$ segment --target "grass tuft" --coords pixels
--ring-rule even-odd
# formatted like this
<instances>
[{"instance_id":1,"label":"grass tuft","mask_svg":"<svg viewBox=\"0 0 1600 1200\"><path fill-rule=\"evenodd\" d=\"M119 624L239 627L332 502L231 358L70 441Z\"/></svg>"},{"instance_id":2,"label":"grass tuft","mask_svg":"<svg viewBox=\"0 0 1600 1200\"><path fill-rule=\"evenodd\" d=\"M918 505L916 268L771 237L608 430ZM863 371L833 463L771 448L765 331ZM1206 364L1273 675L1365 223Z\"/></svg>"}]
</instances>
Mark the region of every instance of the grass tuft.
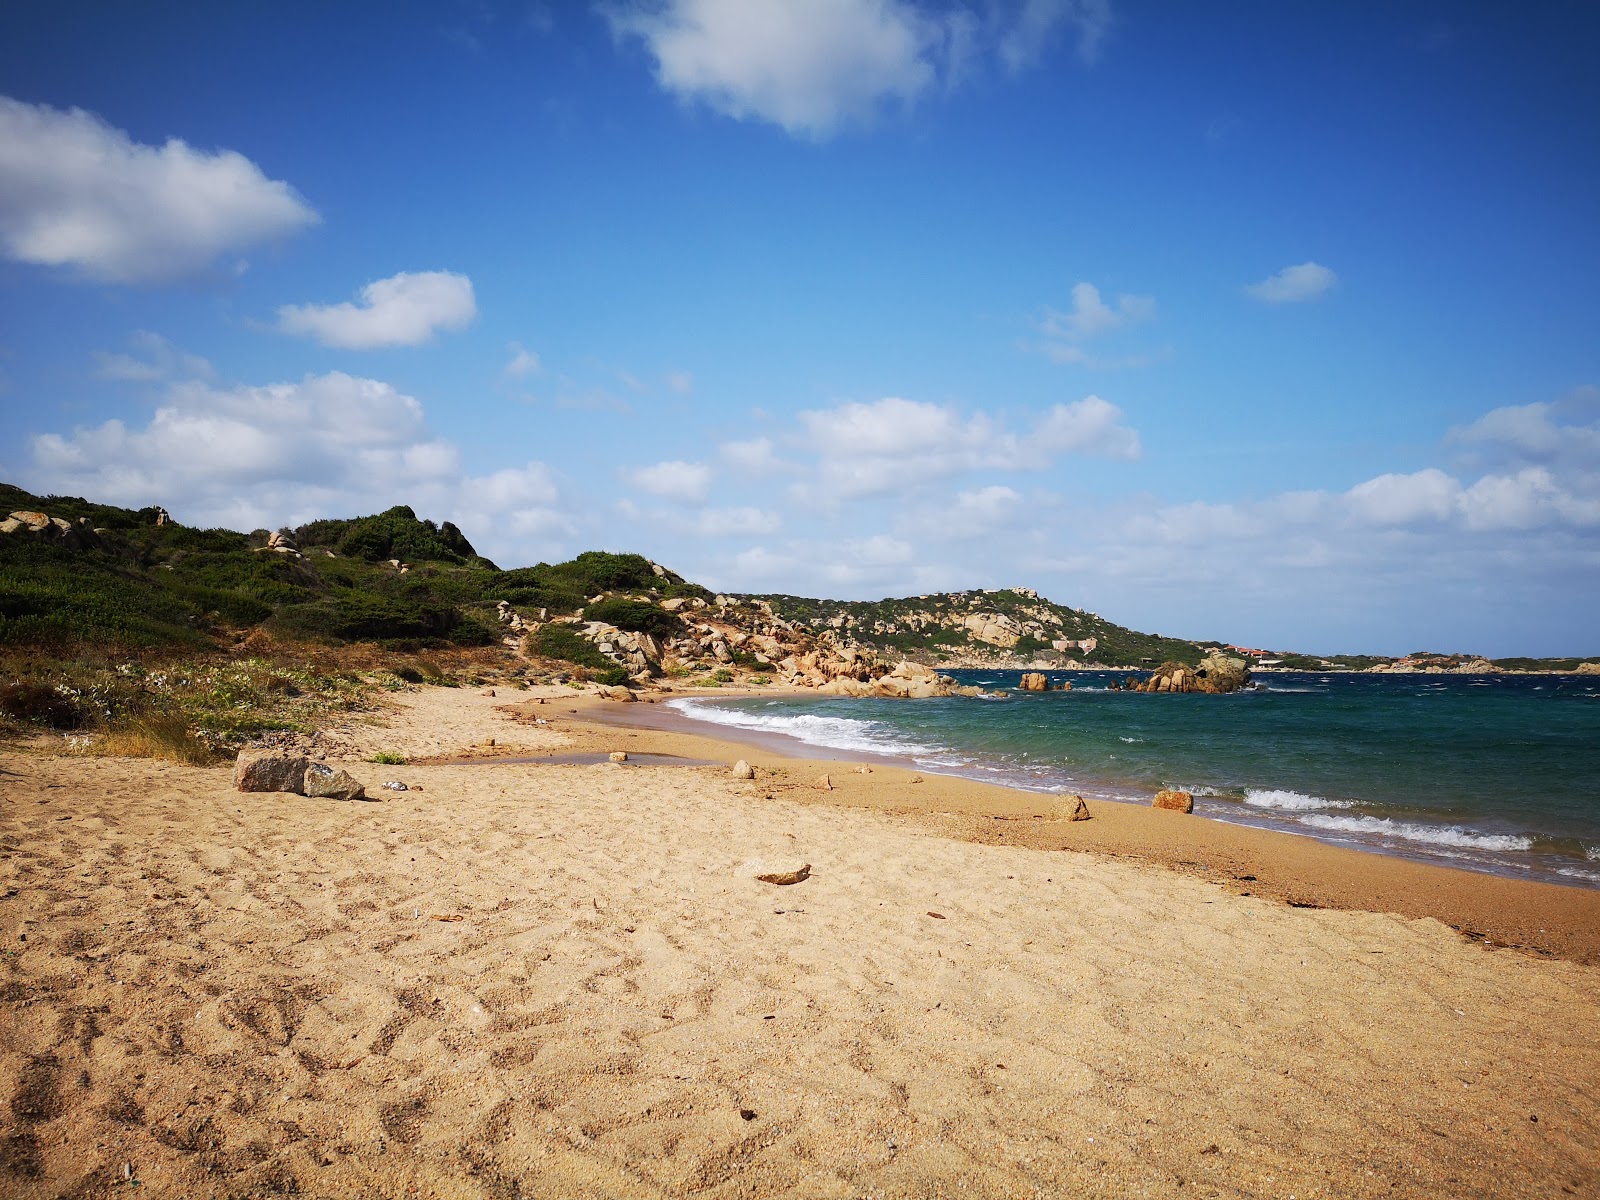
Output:
<instances>
[{"instance_id":1,"label":"grass tuft","mask_svg":"<svg viewBox=\"0 0 1600 1200\"><path fill-rule=\"evenodd\" d=\"M180 714L159 714L136 718L123 727L87 742L85 749L94 755L157 759L197 766L211 766L227 760L227 754L216 746L198 737Z\"/></svg>"}]
</instances>

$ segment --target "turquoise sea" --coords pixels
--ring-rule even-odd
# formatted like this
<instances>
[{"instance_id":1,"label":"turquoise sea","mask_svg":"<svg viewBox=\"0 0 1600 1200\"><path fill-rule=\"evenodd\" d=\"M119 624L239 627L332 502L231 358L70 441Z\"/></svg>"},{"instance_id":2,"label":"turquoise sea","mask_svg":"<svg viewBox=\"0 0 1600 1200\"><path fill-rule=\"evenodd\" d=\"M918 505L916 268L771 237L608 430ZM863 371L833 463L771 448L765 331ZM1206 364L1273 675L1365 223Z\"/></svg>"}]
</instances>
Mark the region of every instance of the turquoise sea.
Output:
<instances>
[{"instance_id":1,"label":"turquoise sea","mask_svg":"<svg viewBox=\"0 0 1600 1200\"><path fill-rule=\"evenodd\" d=\"M1072 691L1022 694L1017 671L957 671L958 679L1006 693L1005 700L946 699L906 701L813 698L685 699L670 704L692 718L784 738L838 754L888 756L931 770L1046 792L1076 791L1092 798L1144 803L1161 787L1178 787L1195 793L1197 812L1214 819L1278 829L1370 851L1570 885L1600 887L1600 678L1567 676L1478 676L1275 673L1256 677L1260 687L1228 696L1131 694L1107 689L1120 675L1092 671L1050 672L1052 686L1070 680Z\"/></svg>"}]
</instances>

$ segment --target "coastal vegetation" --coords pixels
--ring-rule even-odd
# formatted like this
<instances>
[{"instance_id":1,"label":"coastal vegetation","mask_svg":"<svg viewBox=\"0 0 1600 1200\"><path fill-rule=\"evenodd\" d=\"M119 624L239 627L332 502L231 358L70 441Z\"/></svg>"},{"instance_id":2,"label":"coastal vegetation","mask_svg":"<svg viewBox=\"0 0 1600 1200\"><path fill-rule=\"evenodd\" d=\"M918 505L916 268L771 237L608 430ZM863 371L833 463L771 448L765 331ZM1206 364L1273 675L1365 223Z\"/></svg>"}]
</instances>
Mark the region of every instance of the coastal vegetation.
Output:
<instances>
[{"instance_id":1,"label":"coastal vegetation","mask_svg":"<svg viewBox=\"0 0 1600 1200\"><path fill-rule=\"evenodd\" d=\"M589 550L566 562L505 569L478 553L458 527L422 518L403 504L366 517L315 520L297 528L246 533L184 526L160 508L126 509L74 497L39 496L0 483L0 566L0 727L52 729L91 745L197 762L221 756L249 739L312 729L329 714L369 705L376 693L424 684L621 683L675 678L699 685L784 683L872 690L898 660L918 665L895 694L916 694L940 671L956 667L1194 667L1229 647L1131 630L1091 612L1051 602L1028 588L979 590L860 602L795 597L718 595L637 554ZM1481 669L1470 656L1416 655L1404 660L1280 654L1277 663L1288 669ZM1509 669L1583 669L1582 660L1513 660L1496 665Z\"/></svg>"}]
</instances>

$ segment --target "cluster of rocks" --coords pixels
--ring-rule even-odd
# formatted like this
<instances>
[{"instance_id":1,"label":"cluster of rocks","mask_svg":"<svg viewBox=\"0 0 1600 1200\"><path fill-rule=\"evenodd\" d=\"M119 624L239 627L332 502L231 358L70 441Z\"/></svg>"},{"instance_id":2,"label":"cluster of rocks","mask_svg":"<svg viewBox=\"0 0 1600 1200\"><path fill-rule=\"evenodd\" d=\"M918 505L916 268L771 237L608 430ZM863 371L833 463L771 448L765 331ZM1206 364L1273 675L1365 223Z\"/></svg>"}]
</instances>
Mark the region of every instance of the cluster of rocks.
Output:
<instances>
[{"instance_id":1,"label":"cluster of rocks","mask_svg":"<svg viewBox=\"0 0 1600 1200\"><path fill-rule=\"evenodd\" d=\"M80 517L76 523L61 517L51 517L41 511L19 510L11 513L4 521L0 521L0 534L21 534L50 539L61 539L71 546L80 547L92 544L110 531L103 528L92 528L87 517Z\"/></svg>"},{"instance_id":2,"label":"cluster of rocks","mask_svg":"<svg viewBox=\"0 0 1600 1200\"><path fill-rule=\"evenodd\" d=\"M1214 653L1197 666L1168 662L1158 667L1144 680L1134 680L1125 685L1124 690L1147 693L1194 693L1225 694L1240 690L1250 682L1250 670L1243 660Z\"/></svg>"},{"instance_id":3,"label":"cluster of rocks","mask_svg":"<svg viewBox=\"0 0 1600 1200\"><path fill-rule=\"evenodd\" d=\"M843 675L817 686L819 691L842 696L905 699L917 699L956 695L974 697L984 694L982 688L958 686L953 678L938 673L928 666L906 659L889 669L864 679Z\"/></svg>"},{"instance_id":4,"label":"cluster of rocks","mask_svg":"<svg viewBox=\"0 0 1600 1200\"><path fill-rule=\"evenodd\" d=\"M1019 690L1030 692L1046 692L1052 690L1069 691L1073 689L1070 681L1064 681L1053 689L1046 674L1038 672L1023 673L1019 682Z\"/></svg>"},{"instance_id":5,"label":"cluster of rocks","mask_svg":"<svg viewBox=\"0 0 1600 1200\"><path fill-rule=\"evenodd\" d=\"M1499 673L1501 668L1481 657L1442 657L1410 657L1387 663L1380 663L1366 669L1371 673L1482 674Z\"/></svg>"},{"instance_id":6,"label":"cluster of rocks","mask_svg":"<svg viewBox=\"0 0 1600 1200\"><path fill-rule=\"evenodd\" d=\"M287 754L279 750L247 750L240 751L236 762L233 780L236 789L243 792L286 792L310 797L349 801L369 799L362 784L347 772L302 755Z\"/></svg>"}]
</instances>

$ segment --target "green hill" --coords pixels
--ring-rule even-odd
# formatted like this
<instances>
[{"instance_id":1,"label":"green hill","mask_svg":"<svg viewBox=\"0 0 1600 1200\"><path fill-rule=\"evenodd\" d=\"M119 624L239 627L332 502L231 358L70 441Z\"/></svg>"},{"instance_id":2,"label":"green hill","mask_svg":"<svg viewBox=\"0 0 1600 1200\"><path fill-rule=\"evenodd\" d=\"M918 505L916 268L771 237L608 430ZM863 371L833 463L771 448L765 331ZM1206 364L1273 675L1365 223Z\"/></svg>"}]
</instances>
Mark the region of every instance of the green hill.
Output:
<instances>
[{"instance_id":1,"label":"green hill","mask_svg":"<svg viewBox=\"0 0 1600 1200\"><path fill-rule=\"evenodd\" d=\"M166 519L159 509L130 510L63 496L40 497L0 483L0 512L37 511L58 519L57 528L41 535L19 529L0 536L0 646L207 647L256 628L283 638L335 643L376 642L402 650L490 645L502 635L497 602L571 614L598 592L653 588L662 596L708 594L635 554L586 553L567 563L502 570L478 554L456 526L419 519L408 506L350 520L319 520L288 532L279 549L268 544L277 535L194 528Z\"/></svg>"}]
</instances>

